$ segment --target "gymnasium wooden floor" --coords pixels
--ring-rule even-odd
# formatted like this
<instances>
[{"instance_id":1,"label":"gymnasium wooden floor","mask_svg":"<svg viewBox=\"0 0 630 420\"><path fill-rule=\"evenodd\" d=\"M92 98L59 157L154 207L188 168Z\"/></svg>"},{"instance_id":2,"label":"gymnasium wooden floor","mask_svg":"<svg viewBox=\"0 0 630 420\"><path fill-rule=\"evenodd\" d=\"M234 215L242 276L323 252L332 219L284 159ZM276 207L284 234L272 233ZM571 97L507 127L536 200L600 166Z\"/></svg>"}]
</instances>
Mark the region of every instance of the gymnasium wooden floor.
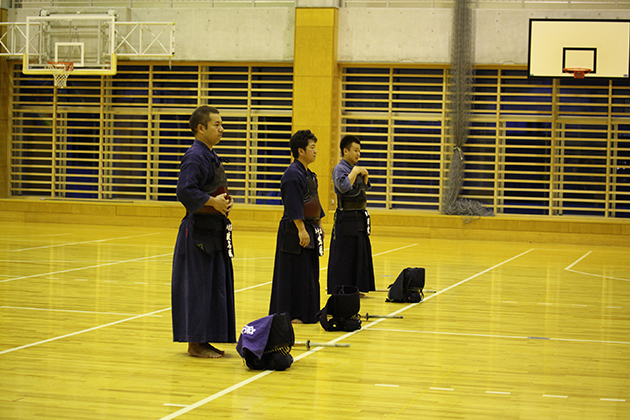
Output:
<instances>
[{"instance_id":1,"label":"gymnasium wooden floor","mask_svg":"<svg viewBox=\"0 0 630 420\"><path fill-rule=\"evenodd\" d=\"M399 314L405 318L364 321L360 332L325 332L319 325L295 325L296 341L350 343L350 348L293 348L294 365L285 372L251 371L244 365L233 345L217 345L227 352L221 360L188 358L185 344L171 342L170 295L171 258L176 229L0 223L0 419L420 419L630 419L630 262L628 248L520 243L372 237L377 288L386 288L405 266L426 267L428 288L438 291L416 305L385 303L385 293L373 293L361 301L361 314ZM267 314L276 233L240 231L234 227L237 329ZM328 255L321 259L322 307L326 298L324 287Z\"/></svg>"}]
</instances>

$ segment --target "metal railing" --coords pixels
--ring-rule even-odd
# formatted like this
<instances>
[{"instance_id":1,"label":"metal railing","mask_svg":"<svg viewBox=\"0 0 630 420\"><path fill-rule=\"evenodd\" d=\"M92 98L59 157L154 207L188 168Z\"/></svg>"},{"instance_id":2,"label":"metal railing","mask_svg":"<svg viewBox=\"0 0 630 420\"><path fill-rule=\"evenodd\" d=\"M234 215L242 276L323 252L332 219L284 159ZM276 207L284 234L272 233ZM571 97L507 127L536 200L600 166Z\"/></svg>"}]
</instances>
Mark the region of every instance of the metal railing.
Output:
<instances>
[{"instance_id":1,"label":"metal railing","mask_svg":"<svg viewBox=\"0 0 630 420\"><path fill-rule=\"evenodd\" d=\"M630 0L471 0L471 3L478 9L630 9ZM352 8L452 8L456 0L341 0L341 7Z\"/></svg>"},{"instance_id":2,"label":"metal railing","mask_svg":"<svg viewBox=\"0 0 630 420\"><path fill-rule=\"evenodd\" d=\"M69 7L75 8L86 7L113 7L146 8L178 8L201 7L205 8L264 7L294 7L298 4L296 0L83 0L14 0L10 3L12 8L36 8L54 7L58 8ZM471 0L477 9L483 9L622 9L630 9L630 0ZM339 0L340 7L345 8L451 8L455 1L451 0Z\"/></svg>"},{"instance_id":3,"label":"metal railing","mask_svg":"<svg viewBox=\"0 0 630 420\"><path fill-rule=\"evenodd\" d=\"M174 23L170 22L115 22L114 29L115 44L112 53L122 56L137 57L164 57L171 58L174 54ZM16 57L27 53L27 22L0 22L0 56L7 56ZM39 29L31 32L28 53L35 56L44 51L37 41L42 39ZM40 23L31 23L32 27L40 28Z\"/></svg>"},{"instance_id":4,"label":"metal railing","mask_svg":"<svg viewBox=\"0 0 630 420\"><path fill-rule=\"evenodd\" d=\"M295 6L295 0L13 0L11 7L15 8L19 8L70 7L75 9L83 7L113 7L146 8L172 8L201 7L205 8L232 7L291 7Z\"/></svg>"}]
</instances>

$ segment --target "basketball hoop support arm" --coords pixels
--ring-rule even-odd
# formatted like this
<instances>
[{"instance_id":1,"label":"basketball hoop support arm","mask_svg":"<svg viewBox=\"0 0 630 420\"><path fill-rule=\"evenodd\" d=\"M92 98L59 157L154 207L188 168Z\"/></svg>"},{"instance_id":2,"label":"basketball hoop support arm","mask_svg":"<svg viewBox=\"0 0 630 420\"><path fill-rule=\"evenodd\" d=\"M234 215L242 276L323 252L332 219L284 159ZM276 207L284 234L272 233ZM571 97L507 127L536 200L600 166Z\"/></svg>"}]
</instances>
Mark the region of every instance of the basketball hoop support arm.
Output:
<instances>
[{"instance_id":1,"label":"basketball hoop support arm","mask_svg":"<svg viewBox=\"0 0 630 420\"><path fill-rule=\"evenodd\" d=\"M74 75L82 74L83 75L87 74L98 75L115 75L117 72L117 58L116 54L112 54L111 59L111 68L107 69L85 69L77 70L76 67L73 71ZM27 75L46 74L50 74L49 70L45 68L37 69L28 69L28 60L27 55L25 52L23 55L23 63L22 72Z\"/></svg>"}]
</instances>

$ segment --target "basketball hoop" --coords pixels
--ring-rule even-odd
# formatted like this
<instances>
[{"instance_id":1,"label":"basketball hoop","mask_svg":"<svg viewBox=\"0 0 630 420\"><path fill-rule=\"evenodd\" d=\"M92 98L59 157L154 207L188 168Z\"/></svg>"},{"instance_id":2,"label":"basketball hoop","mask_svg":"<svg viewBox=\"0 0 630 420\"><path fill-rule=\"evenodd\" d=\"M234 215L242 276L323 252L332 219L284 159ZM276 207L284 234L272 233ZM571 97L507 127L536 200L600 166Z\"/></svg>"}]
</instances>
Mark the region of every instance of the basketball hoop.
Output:
<instances>
[{"instance_id":1,"label":"basketball hoop","mask_svg":"<svg viewBox=\"0 0 630 420\"><path fill-rule=\"evenodd\" d=\"M73 70L73 62L48 62L47 68L52 74L54 78L54 83L55 87L60 88L65 88L68 76Z\"/></svg>"},{"instance_id":2,"label":"basketball hoop","mask_svg":"<svg viewBox=\"0 0 630 420\"><path fill-rule=\"evenodd\" d=\"M584 78L586 74L590 73L592 70L588 68L564 68L562 72L574 74L573 75L574 78L580 78L580 79Z\"/></svg>"}]
</instances>

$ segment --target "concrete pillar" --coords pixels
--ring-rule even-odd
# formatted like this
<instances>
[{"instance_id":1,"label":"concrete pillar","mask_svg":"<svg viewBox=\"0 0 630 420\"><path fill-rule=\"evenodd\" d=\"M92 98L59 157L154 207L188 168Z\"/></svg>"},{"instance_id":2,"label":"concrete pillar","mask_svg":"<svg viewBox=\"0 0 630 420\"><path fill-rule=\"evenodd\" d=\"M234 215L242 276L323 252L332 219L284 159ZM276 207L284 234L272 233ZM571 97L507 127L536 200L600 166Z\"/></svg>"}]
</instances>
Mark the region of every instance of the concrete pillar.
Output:
<instances>
[{"instance_id":1,"label":"concrete pillar","mask_svg":"<svg viewBox=\"0 0 630 420\"><path fill-rule=\"evenodd\" d=\"M318 175L320 201L328 217L324 219L324 223L332 223L332 214L334 210L334 196L331 172L339 157L338 152L339 112L337 102L337 94L339 79L337 60L338 16L338 7L320 7L321 5L330 6L339 3L331 0L311 0L298 3L296 8L295 31L293 115L293 132L304 129L310 129L318 139L317 148L318 152L316 162L308 167ZM305 4L309 7L299 7Z\"/></svg>"}]
</instances>

